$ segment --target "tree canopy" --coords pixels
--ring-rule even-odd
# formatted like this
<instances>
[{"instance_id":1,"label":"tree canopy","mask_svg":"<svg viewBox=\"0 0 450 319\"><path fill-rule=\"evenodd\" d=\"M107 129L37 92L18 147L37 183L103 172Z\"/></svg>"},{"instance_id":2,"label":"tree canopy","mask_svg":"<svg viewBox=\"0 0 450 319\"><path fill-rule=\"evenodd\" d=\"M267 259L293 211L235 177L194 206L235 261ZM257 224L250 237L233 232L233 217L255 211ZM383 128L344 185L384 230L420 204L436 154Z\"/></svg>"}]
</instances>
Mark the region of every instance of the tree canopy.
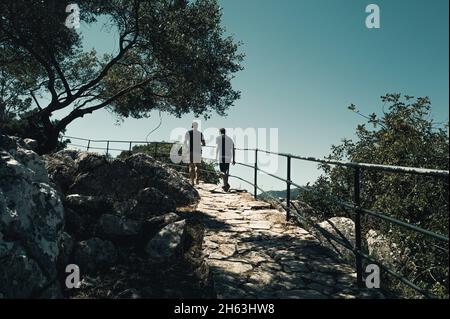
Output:
<instances>
[{"instance_id":1,"label":"tree canopy","mask_svg":"<svg viewBox=\"0 0 450 319\"><path fill-rule=\"evenodd\" d=\"M3 122L0 126L1 130L13 130L17 134L38 139L41 154L56 148L59 134L73 121L97 110L105 108L123 118L131 117L135 118L148 117L152 110L159 110L179 116L190 112L207 117L213 112L223 115L240 95L231 85L234 74L242 69L243 55L238 52L239 44L226 34L221 24L221 10L215 0L93 0L79 1L81 26L103 23L105 28L117 33L117 52L100 56L94 48L84 48L82 44L82 34L63 25L68 15L65 9L70 2L62 0L27 1L23 0L5 0L0 3L0 66L1 82L0 111ZM64 118L54 119L51 115L60 110L66 110ZM44 105L39 97L49 97Z\"/></svg>"}]
</instances>

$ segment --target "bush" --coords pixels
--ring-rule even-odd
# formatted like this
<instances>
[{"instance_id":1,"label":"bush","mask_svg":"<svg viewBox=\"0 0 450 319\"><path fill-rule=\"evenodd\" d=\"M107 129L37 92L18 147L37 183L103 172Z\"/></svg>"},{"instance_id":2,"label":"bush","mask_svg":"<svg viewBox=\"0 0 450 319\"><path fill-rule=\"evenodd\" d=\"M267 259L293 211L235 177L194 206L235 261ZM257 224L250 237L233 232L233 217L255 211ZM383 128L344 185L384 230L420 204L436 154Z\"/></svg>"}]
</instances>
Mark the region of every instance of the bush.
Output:
<instances>
[{"instance_id":1,"label":"bush","mask_svg":"<svg viewBox=\"0 0 450 319\"><path fill-rule=\"evenodd\" d=\"M380 117L375 114L368 116L362 115L353 104L348 109L367 118L367 123L358 126L356 132L357 140L344 139L340 145L333 146L328 159L379 164L449 170L449 146L448 123L437 125L430 118L431 104L429 98L416 98L394 94L389 94L382 97L383 111ZM362 170L361 176L361 198L363 207L384 213L392 217L448 237L449 232L448 179ZM362 221L363 225L363 236L370 228L387 236L388 240L398 245L402 254L396 257L394 269L420 287L428 290L440 297L449 298L449 282L448 243L444 243L380 220L365 216ZM319 165L325 173L311 186L322 194L332 194L348 202L352 202L353 188L353 170L345 167ZM322 220L335 216L355 217L352 212L345 211L340 207L319 195L311 193L302 193L299 199L309 204ZM384 287L406 297L418 297L417 293L388 276L384 276Z\"/></svg>"}]
</instances>

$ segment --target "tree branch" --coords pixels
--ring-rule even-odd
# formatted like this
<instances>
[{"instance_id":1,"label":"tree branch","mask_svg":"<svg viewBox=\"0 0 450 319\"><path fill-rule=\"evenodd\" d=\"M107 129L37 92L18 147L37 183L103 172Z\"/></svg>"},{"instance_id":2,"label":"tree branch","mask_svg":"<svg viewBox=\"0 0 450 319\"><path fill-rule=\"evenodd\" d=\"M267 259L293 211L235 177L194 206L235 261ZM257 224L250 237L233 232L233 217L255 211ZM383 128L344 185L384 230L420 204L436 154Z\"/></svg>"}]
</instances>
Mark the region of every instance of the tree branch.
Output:
<instances>
[{"instance_id":1,"label":"tree branch","mask_svg":"<svg viewBox=\"0 0 450 319\"><path fill-rule=\"evenodd\" d=\"M69 98L73 95L72 94L70 87L64 74L53 52L48 48L47 44L44 43L45 46L52 62L58 74L58 75L62 82L65 89L66 95L67 93L67 98Z\"/></svg>"},{"instance_id":2,"label":"tree branch","mask_svg":"<svg viewBox=\"0 0 450 319\"><path fill-rule=\"evenodd\" d=\"M119 36L119 53L112 59L108 62L98 76L87 84L82 86L73 96L69 103L64 103L64 107L71 103L74 100L79 98L88 90L99 83L108 73L111 68L118 62L122 59L125 54L132 48L138 39L139 29L137 26L138 21L139 1L135 2L135 17L136 29L132 40L126 40L125 37L132 32L125 32ZM128 45L124 46L124 44L126 41Z\"/></svg>"},{"instance_id":3,"label":"tree branch","mask_svg":"<svg viewBox=\"0 0 450 319\"><path fill-rule=\"evenodd\" d=\"M30 91L30 93L33 99L40 111L42 111L42 108L37 100L33 91Z\"/></svg>"},{"instance_id":4,"label":"tree branch","mask_svg":"<svg viewBox=\"0 0 450 319\"><path fill-rule=\"evenodd\" d=\"M52 102L51 100L50 106L55 104L58 102L57 93L55 87L55 75L50 65L36 52L24 41L23 41L19 38L14 38L14 41L28 51L36 60L38 62L44 67L49 78L49 80L47 86L50 92L52 97ZM45 111L49 108L48 107L45 109L42 110Z\"/></svg>"},{"instance_id":5,"label":"tree branch","mask_svg":"<svg viewBox=\"0 0 450 319\"><path fill-rule=\"evenodd\" d=\"M79 107L73 111L67 116L57 123L56 127L60 130L63 129L70 123L77 118L82 117L87 114L89 114L106 106L117 99L127 94L136 89L144 86L150 82L154 78L148 78L143 81L135 85L130 86L118 92L118 93L107 99L103 102L97 105L82 109ZM168 96L159 95L155 93L152 94L161 98L165 98ZM91 99L94 100L96 99Z\"/></svg>"}]
</instances>

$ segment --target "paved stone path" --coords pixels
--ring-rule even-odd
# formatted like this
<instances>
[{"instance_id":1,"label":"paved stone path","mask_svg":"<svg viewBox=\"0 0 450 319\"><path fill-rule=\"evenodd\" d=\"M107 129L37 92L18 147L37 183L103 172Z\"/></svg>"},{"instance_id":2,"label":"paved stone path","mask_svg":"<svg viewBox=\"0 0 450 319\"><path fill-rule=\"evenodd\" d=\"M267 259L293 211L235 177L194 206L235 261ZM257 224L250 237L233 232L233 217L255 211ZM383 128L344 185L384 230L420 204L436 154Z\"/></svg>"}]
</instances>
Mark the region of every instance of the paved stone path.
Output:
<instances>
[{"instance_id":1,"label":"paved stone path","mask_svg":"<svg viewBox=\"0 0 450 319\"><path fill-rule=\"evenodd\" d=\"M291 223L286 222L284 213L270 207L268 203L254 200L249 193L233 191L225 194L218 185L200 184L197 188L201 197L197 210L201 215L206 227L203 246L213 279L218 298L307 298L311 299L332 298L374 298L373 291L362 291L355 288L356 274L351 267L337 260L327 248L322 247L316 239L305 230Z\"/></svg>"}]
</instances>

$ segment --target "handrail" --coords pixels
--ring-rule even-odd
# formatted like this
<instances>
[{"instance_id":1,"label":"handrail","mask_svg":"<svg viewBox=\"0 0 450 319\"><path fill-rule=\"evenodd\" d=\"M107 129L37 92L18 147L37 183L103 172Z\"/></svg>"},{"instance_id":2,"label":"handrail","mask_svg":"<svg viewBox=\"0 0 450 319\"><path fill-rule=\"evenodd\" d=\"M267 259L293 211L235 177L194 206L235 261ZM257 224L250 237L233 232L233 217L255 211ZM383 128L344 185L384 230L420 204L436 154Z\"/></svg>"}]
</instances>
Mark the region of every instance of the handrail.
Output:
<instances>
[{"instance_id":1,"label":"handrail","mask_svg":"<svg viewBox=\"0 0 450 319\"><path fill-rule=\"evenodd\" d=\"M382 213L367 209L360 208L361 212L370 216L387 221L407 229L415 231L442 241L449 242L449 238L431 231L422 228L418 226L412 225L397 219L393 218ZM322 196L323 197L328 197L329 200L346 208L354 210L358 208L354 204L350 204L335 196L330 196L329 194L320 194L316 191L299 185L295 183L291 182L291 185L296 186L299 190L314 193ZM287 182L287 180L279 177L275 175L269 173L259 168L258 167L258 171L262 172L269 176L282 181ZM331 199L330 197L335 197Z\"/></svg>"},{"instance_id":2,"label":"handrail","mask_svg":"<svg viewBox=\"0 0 450 319\"><path fill-rule=\"evenodd\" d=\"M445 170L432 169L400 166L390 165L375 164L344 161L323 159L319 159L314 157L308 157L286 153L280 153L266 150L262 149L248 148L236 148L236 150L247 151L256 151L261 152L272 155L276 155L284 157L289 157L295 159L319 163L333 165L344 166L354 168L363 168L369 170L374 170L390 172L397 173L401 173L419 175L435 176L444 177L449 177L449 171Z\"/></svg>"},{"instance_id":3,"label":"handrail","mask_svg":"<svg viewBox=\"0 0 450 319\"><path fill-rule=\"evenodd\" d=\"M351 247L340 239L323 229L318 231L328 240L331 239L342 246L353 251L356 258L357 282L358 286L363 287L362 276L362 259L367 260L378 265L390 275L394 277L404 284L424 295L429 298L434 298L435 296L427 291L419 287L409 280L370 256L362 253L361 236L361 215L367 215L385 221L443 242L449 243L449 237L422 228L389 216L384 213L360 207L360 197L361 171L364 170L406 174L445 178L448 184L449 171L443 170L398 166L363 163L314 158L276 152L254 148L235 148L235 150L242 151L250 151L255 152L255 161L254 165L242 163L235 163L254 170L254 183L237 176L229 175L229 177L238 179L254 187L254 197L257 198L257 191L265 192L257 183L258 171L286 183L287 187L286 205L271 196L286 212L287 220L290 217L291 207L295 208L297 218L303 218L295 205L292 205L290 199L290 186L294 186L303 191L312 192L320 196L353 212L355 217L355 246ZM354 171L354 194L353 203L350 203L334 195L321 193L311 188L301 186L290 180L291 172L291 159L294 159L330 165L335 165L349 168ZM132 144L154 144L159 145L163 144L168 145L177 143L171 142L127 141L99 140L94 140L68 136L62 136L66 138L89 142L87 146L69 143L73 146L98 150L114 151L131 151ZM288 159L287 172L287 178L283 178L268 172L258 167L258 152L284 157ZM110 143L126 143L130 145L128 150L109 148ZM93 147L89 146L91 142L96 143L107 143L107 148ZM177 167L186 167L186 166L168 163L164 163L170 166ZM216 171L212 171L201 169L199 170L211 173L216 173ZM157 156L157 149L155 146L155 156ZM216 147L211 145L206 145L206 147ZM317 229L316 225L312 226Z\"/></svg>"},{"instance_id":4,"label":"handrail","mask_svg":"<svg viewBox=\"0 0 450 319\"><path fill-rule=\"evenodd\" d=\"M331 165L336 165L357 168L357 167L372 170L384 171L388 172L430 176L449 177L449 171L445 170L400 166L364 163L345 161L323 159L319 159L314 157L308 157L286 153L275 152L262 149L252 148L235 148L235 150L244 151L253 151L262 152L267 154L276 155L284 157L288 157L295 159ZM130 144L128 143L137 144L160 144L165 145L176 144L177 142L146 141L124 140L95 140L64 135L61 137L65 138L74 139L88 142L99 143L115 143ZM205 145L205 147L216 147L213 145Z\"/></svg>"}]
</instances>

